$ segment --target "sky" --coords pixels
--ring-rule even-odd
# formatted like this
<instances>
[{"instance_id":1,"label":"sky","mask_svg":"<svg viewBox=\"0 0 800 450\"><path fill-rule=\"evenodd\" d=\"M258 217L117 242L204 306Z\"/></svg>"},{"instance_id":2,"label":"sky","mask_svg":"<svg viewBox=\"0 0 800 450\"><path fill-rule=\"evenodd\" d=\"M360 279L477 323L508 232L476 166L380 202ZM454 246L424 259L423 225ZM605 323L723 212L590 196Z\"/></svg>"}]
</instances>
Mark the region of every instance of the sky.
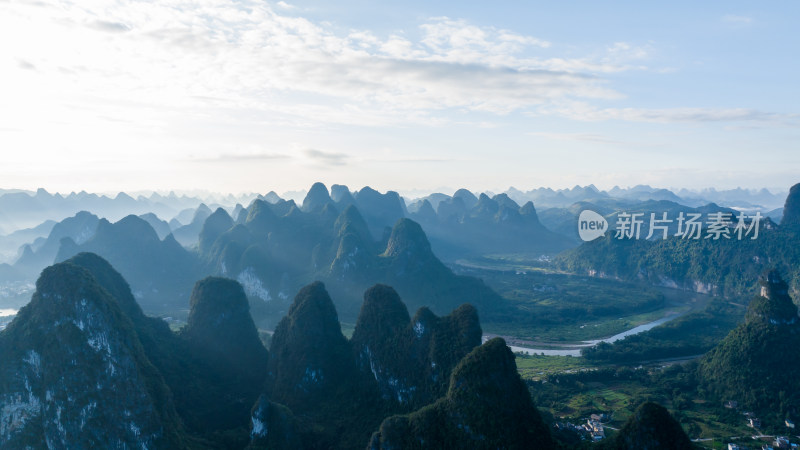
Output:
<instances>
[{"instance_id":1,"label":"sky","mask_svg":"<svg viewBox=\"0 0 800 450\"><path fill-rule=\"evenodd\" d=\"M658 187L784 189L800 181L800 32L800 2L751 2L566 2L286 1L270 2L207 0L112 1L0 0L0 188L106 192L177 189L240 193L307 189L314 181L405 192L445 191L460 188L495 191L594 184L602 189L648 184Z\"/></svg>"}]
</instances>

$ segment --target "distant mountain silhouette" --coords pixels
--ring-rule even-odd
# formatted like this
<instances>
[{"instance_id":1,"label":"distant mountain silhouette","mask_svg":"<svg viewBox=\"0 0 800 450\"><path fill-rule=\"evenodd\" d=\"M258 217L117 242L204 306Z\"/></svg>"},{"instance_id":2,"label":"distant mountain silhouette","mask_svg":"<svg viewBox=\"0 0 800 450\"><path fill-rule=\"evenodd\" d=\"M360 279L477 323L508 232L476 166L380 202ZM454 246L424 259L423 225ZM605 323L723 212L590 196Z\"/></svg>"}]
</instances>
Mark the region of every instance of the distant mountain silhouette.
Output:
<instances>
[{"instance_id":1,"label":"distant mountain silhouette","mask_svg":"<svg viewBox=\"0 0 800 450\"><path fill-rule=\"evenodd\" d=\"M172 231L168 223L152 213L148 213L138 216L148 222L157 234L159 238L163 240L166 236L170 234Z\"/></svg>"},{"instance_id":2,"label":"distant mountain silhouette","mask_svg":"<svg viewBox=\"0 0 800 450\"><path fill-rule=\"evenodd\" d=\"M99 220L94 236L80 244L68 238L63 240L56 256L56 261L63 261L81 252L90 252L98 254L109 261L130 283L138 302L148 311L175 311L186 308L189 293L194 282L202 274L198 259L186 250L170 234L162 242L148 222L136 216L130 215L113 224L104 219Z\"/></svg>"},{"instance_id":3,"label":"distant mountain silhouette","mask_svg":"<svg viewBox=\"0 0 800 450\"><path fill-rule=\"evenodd\" d=\"M0 236L0 261L5 261L8 263L13 263L21 255L23 246L29 243L32 248L38 248L44 241L51 231L53 227L57 222L53 220L47 220L34 227L17 230L6 235Z\"/></svg>"},{"instance_id":4,"label":"distant mountain silhouette","mask_svg":"<svg viewBox=\"0 0 800 450\"><path fill-rule=\"evenodd\" d=\"M609 201L641 203L641 202L666 200L691 207L695 207L713 202L731 207L759 207L774 208L779 205L785 192L772 193L764 189L758 191L739 188L719 191L714 189L692 190L682 189L675 191L657 188L646 185L639 185L627 188L614 187L608 190L601 190L593 185L583 186L576 185L572 188L563 189L539 188L524 192L512 187L505 192L511 198L521 204L530 200L542 208L566 208L576 202L598 202L603 203Z\"/></svg>"},{"instance_id":5,"label":"distant mountain silhouette","mask_svg":"<svg viewBox=\"0 0 800 450\"><path fill-rule=\"evenodd\" d=\"M85 211L81 211L74 216L63 220L53 226L46 240L38 245L36 249L31 246L26 246L22 254L13 266L27 279L35 279L40 271L54 262L60 248L62 239L68 239L76 243L82 244L94 236L100 220L97 216Z\"/></svg>"},{"instance_id":6,"label":"distant mountain silhouette","mask_svg":"<svg viewBox=\"0 0 800 450\"><path fill-rule=\"evenodd\" d=\"M234 221L223 208L217 208L203 223L198 236L198 243L200 254L209 252L211 247L219 236L228 230L233 226Z\"/></svg>"},{"instance_id":7,"label":"distant mountain silhouette","mask_svg":"<svg viewBox=\"0 0 800 450\"><path fill-rule=\"evenodd\" d=\"M337 203L329 199L324 185L318 184L310 190L306 205L310 211L306 212L292 201L280 201L273 204L258 199L249 206L243 223L234 224L219 211L209 218L202 233L201 254L208 272L237 279L253 302L253 313L259 320L274 321L288 309L290 293L313 280L325 281L336 303L340 315L351 321L358 315L361 293L376 282L393 285L413 309L426 305L439 314L449 311L463 302L470 302L478 308L504 301L479 280L454 275L433 253L422 228L411 220L402 218L387 229L383 242L376 239L368 221L357 204ZM383 195L362 189L356 199L356 203L367 200L378 205L395 205L393 215L402 214L399 197L388 194ZM338 188L338 198L346 198L347 188ZM372 218L382 215L374 211ZM320 202L315 205L314 195Z\"/></svg>"},{"instance_id":8,"label":"distant mountain silhouette","mask_svg":"<svg viewBox=\"0 0 800 450\"><path fill-rule=\"evenodd\" d=\"M192 247L197 245L200 232L206 219L212 214L211 209L203 203L201 203L194 212L192 218L191 222L178 228L173 230L174 239L178 241L183 247Z\"/></svg>"},{"instance_id":9,"label":"distant mountain silhouette","mask_svg":"<svg viewBox=\"0 0 800 450\"><path fill-rule=\"evenodd\" d=\"M310 212L316 211L321 209L327 205L333 203L333 201L330 196L327 187L323 184L318 182L313 184L303 202L302 209L303 211Z\"/></svg>"},{"instance_id":10,"label":"distant mountain silhouette","mask_svg":"<svg viewBox=\"0 0 800 450\"><path fill-rule=\"evenodd\" d=\"M426 231L436 251L449 261L468 256L479 256L492 253L526 253L536 256L546 253L555 253L574 245L570 239L547 229L540 223L535 206L529 201L521 207L506 194L500 194L490 197L483 192L477 197L466 189L460 189L451 197L444 196L438 203L436 209L427 199L413 206L409 217L419 222Z\"/></svg>"},{"instance_id":11,"label":"distant mountain silhouette","mask_svg":"<svg viewBox=\"0 0 800 450\"><path fill-rule=\"evenodd\" d=\"M540 215L542 223L549 229L570 238L576 243L581 243L578 234L578 218L581 212L588 209L604 216L612 229L616 226L620 212L631 214L640 213L642 222L642 233L641 238L646 238L649 231L651 214L656 214L656 219L661 219L663 214L667 212L667 218L673 220L668 225L668 235L676 234L677 230L677 218L681 212L686 217L690 214L700 213L704 218L710 213L720 212L729 214L733 217L740 215L737 211L730 208L721 207L712 203L695 207L683 205L670 200L622 201L615 199L606 199L591 201L579 201L565 208L551 208L546 210ZM654 234L659 239L662 235Z\"/></svg>"},{"instance_id":12,"label":"distant mountain silhouette","mask_svg":"<svg viewBox=\"0 0 800 450\"><path fill-rule=\"evenodd\" d=\"M376 240L380 240L388 229L393 224L399 219L405 217L405 206L403 201L397 193L393 191L387 191L384 195L367 186L355 193L354 197L357 205L373 236Z\"/></svg>"},{"instance_id":13,"label":"distant mountain silhouette","mask_svg":"<svg viewBox=\"0 0 800 450\"><path fill-rule=\"evenodd\" d=\"M163 195L155 193L148 196L138 196L134 198L122 191L115 196L100 195L84 192L77 193L73 192L67 195L51 194L42 188L35 192L25 191L0 191L0 232L7 234L15 230L33 227L47 220L60 221L81 211L89 211L98 216L114 221L130 214L140 215L151 213L163 218L171 218L184 208L195 208L204 201L199 198L173 194ZM242 196L239 201L247 201L248 196Z\"/></svg>"}]
</instances>

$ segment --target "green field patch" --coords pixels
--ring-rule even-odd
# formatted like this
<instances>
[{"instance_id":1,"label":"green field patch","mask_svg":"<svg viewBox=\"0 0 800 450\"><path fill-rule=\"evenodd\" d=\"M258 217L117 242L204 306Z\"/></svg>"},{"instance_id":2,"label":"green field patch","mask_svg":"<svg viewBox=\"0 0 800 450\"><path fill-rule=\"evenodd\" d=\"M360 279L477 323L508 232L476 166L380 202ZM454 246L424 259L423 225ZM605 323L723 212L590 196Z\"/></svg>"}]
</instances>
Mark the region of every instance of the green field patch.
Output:
<instances>
[{"instance_id":1,"label":"green field patch","mask_svg":"<svg viewBox=\"0 0 800 450\"><path fill-rule=\"evenodd\" d=\"M522 258L496 256L460 262L453 268L460 273L479 277L509 302L507 308L499 308L482 313L482 325L485 331L495 334L513 336L525 339L545 341L577 342L611 336L651 320L655 320L674 310L673 306L658 289L641 284L598 278L565 274L548 271L543 267L522 264Z\"/></svg>"},{"instance_id":2,"label":"green field patch","mask_svg":"<svg viewBox=\"0 0 800 450\"><path fill-rule=\"evenodd\" d=\"M572 373L576 371L593 369L595 366L579 357L563 356L521 355L517 354L516 359L517 369L523 379L537 380L548 375L562 373Z\"/></svg>"}]
</instances>

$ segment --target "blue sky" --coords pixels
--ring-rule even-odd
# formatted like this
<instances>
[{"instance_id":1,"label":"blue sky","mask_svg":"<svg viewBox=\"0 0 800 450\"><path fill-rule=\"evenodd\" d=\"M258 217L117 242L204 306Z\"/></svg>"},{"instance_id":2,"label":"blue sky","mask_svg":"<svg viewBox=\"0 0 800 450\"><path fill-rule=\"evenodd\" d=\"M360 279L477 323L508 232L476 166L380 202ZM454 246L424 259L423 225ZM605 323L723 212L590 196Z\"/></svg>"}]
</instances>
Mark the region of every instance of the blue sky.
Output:
<instances>
[{"instance_id":1,"label":"blue sky","mask_svg":"<svg viewBox=\"0 0 800 450\"><path fill-rule=\"evenodd\" d=\"M431 2L278 2L169 0L156 2L47 0L35 4L13 0L0 3L0 142L5 163L0 167L1 187L96 191L198 189L226 192L265 192L307 188L314 180L405 192L448 189L498 190L594 184L602 188L648 184L660 187L770 188L784 190L800 180L800 125L798 4L793 2Z\"/></svg>"}]
</instances>

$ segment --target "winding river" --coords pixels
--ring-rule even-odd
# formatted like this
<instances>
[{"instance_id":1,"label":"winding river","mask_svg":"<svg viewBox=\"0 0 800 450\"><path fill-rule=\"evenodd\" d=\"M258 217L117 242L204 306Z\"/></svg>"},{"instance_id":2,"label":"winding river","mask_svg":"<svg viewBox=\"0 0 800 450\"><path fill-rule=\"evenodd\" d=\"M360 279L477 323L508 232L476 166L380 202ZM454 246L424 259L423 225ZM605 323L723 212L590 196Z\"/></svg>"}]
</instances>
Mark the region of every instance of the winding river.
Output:
<instances>
[{"instance_id":1,"label":"winding river","mask_svg":"<svg viewBox=\"0 0 800 450\"><path fill-rule=\"evenodd\" d=\"M671 304L690 305L690 309L681 313L672 313L661 318L635 327L612 336L599 339L583 341L575 344L553 343L546 343L548 348L525 347L508 345L513 352L520 352L530 355L563 356L581 356L581 348L597 345L602 342L612 343L629 336L644 332L675 319L685 314L705 308L710 298L708 295L668 288L659 288ZM486 334L483 338L484 342L494 336ZM564 347L559 349L554 347Z\"/></svg>"}]
</instances>

